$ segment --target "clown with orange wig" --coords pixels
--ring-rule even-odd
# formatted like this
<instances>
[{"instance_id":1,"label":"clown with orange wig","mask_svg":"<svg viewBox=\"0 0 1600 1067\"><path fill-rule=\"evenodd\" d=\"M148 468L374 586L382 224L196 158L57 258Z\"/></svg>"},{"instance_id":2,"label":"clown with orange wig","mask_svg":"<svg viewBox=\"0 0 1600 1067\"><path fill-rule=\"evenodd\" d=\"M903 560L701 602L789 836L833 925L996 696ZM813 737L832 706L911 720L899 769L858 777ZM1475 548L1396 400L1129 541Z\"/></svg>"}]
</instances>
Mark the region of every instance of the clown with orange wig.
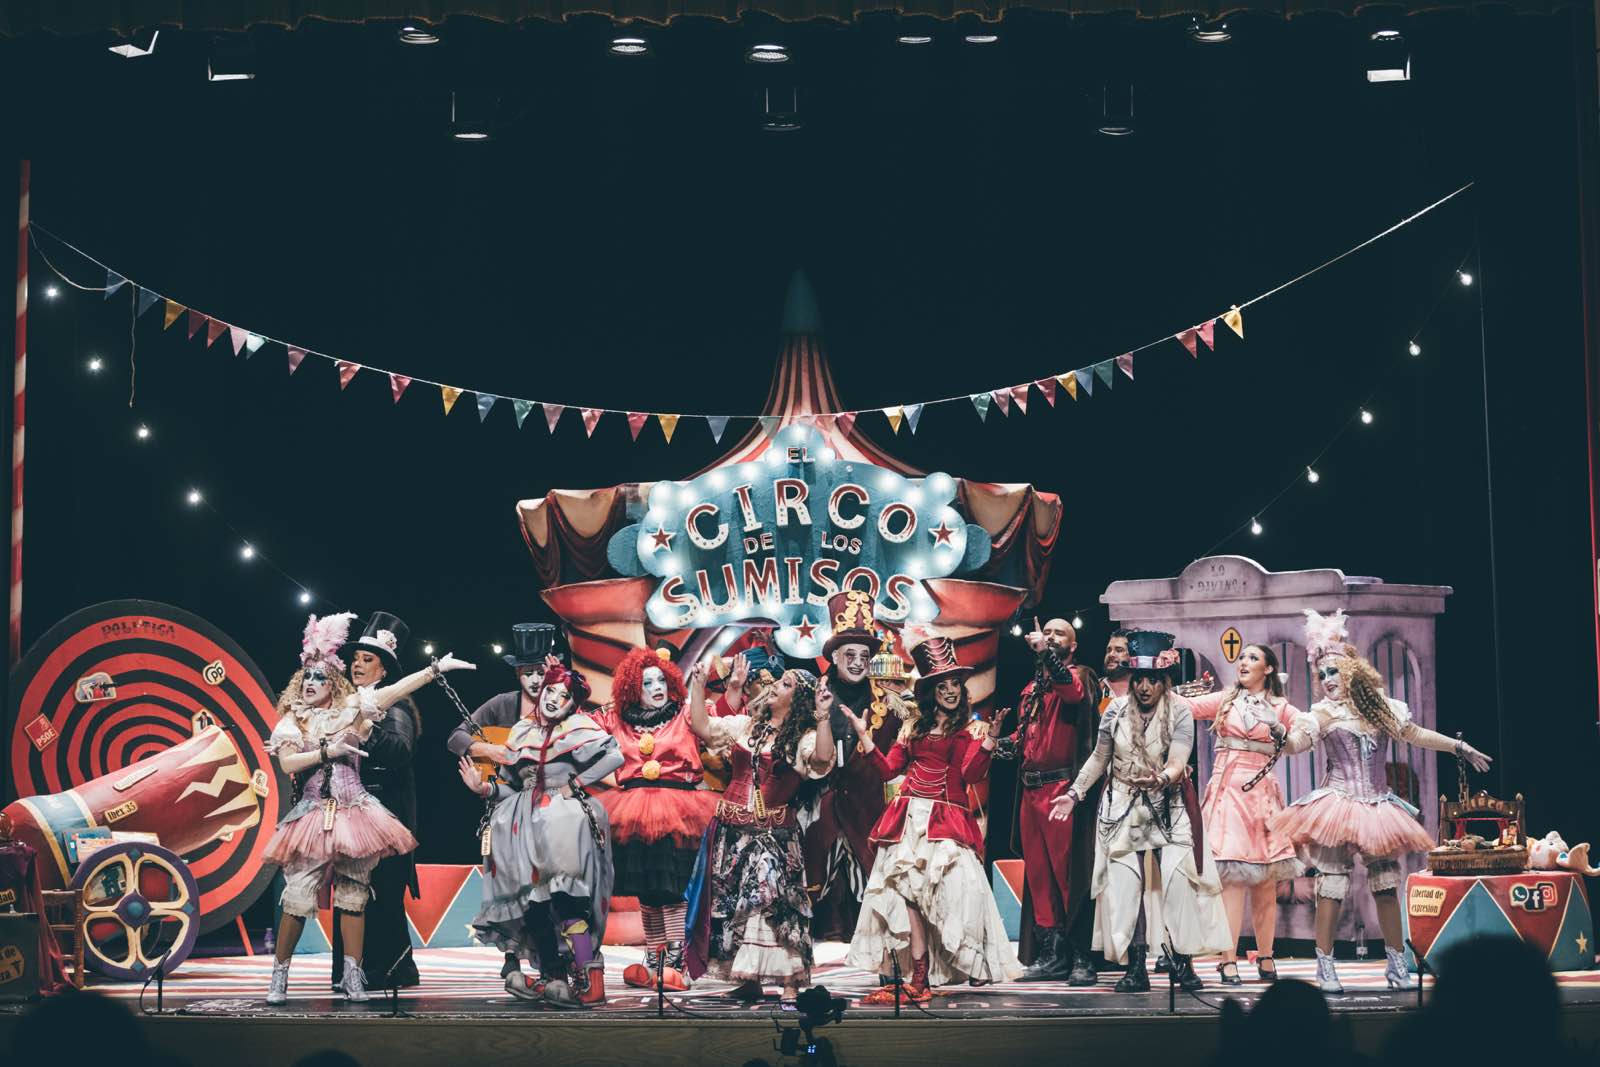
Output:
<instances>
[{"instance_id":1,"label":"clown with orange wig","mask_svg":"<svg viewBox=\"0 0 1600 1067\"><path fill-rule=\"evenodd\" d=\"M624 970L624 981L634 987L654 987L659 969L663 985L671 990L689 987L683 963L687 890L704 833L716 807L717 795L702 788L702 770L698 740L690 728L683 676L666 651L635 648L622 659L613 678L613 703L595 716L617 741L624 761L616 776L619 788L601 795L612 825L616 893L639 898L647 948L645 963Z\"/></svg>"}]
</instances>

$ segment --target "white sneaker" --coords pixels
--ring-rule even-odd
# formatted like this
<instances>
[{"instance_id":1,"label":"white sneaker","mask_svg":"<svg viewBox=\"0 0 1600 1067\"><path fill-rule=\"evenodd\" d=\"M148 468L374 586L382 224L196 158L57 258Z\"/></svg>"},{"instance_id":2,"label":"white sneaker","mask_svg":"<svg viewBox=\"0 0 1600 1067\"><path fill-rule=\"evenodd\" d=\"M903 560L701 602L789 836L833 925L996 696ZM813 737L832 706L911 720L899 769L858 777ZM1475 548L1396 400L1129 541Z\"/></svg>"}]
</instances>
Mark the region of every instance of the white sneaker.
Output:
<instances>
[{"instance_id":1,"label":"white sneaker","mask_svg":"<svg viewBox=\"0 0 1600 1067\"><path fill-rule=\"evenodd\" d=\"M267 995L265 1001L269 1005L282 1005L287 1003L287 982L289 967L289 961L275 961L273 967Z\"/></svg>"}]
</instances>

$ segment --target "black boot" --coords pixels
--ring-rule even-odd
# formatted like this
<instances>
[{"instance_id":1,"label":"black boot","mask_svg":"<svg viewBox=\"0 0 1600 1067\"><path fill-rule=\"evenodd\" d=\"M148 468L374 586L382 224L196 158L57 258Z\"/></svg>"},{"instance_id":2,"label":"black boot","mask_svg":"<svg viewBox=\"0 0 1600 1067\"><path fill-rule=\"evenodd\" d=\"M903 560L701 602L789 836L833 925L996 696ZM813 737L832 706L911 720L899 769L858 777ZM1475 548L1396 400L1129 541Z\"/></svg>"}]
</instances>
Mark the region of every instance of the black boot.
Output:
<instances>
[{"instance_id":1,"label":"black boot","mask_svg":"<svg viewBox=\"0 0 1600 1067\"><path fill-rule=\"evenodd\" d=\"M1070 954L1063 959L1063 950L1070 952L1065 943L1065 932L1059 928L1036 927L1036 956L1034 962L1020 977L1025 981L1050 981L1066 979L1071 963Z\"/></svg>"},{"instance_id":2,"label":"black boot","mask_svg":"<svg viewBox=\"0 0 1600 1067\"><path fill-rule=\"evenodd\" d=\"M1115 985L1115 991L1121 993L1149 992L1150 988L1149 975L1145 967L1147 948L1144 944L1134 944L1129 947L1127 968L1123 976Z\"/></svg>"},{"instance_id":3,"label":"black boot","mask_svg":"<svg viewBox=\"0 0 1600 1067\"><path fill-rule=\"evenodd\" d=\"M1097 973L1089 954L1069 942L1065 945L1070 953L1071 965L1067 980L1070 987L1094 987L1097 983Z\"/></svg>"},{"instance_id":4,"label":"black boot","mask_svg":"<svg viewBox=\"0 0 1600 1067\"><path fill-rule=\"evenodd\" d=\"M1188 992L1197 992L1204 988L1204 982L1196 973L1193 968L1192 957L1174 952L1171 956L1172 964L1172 977L1178 987Z\"/></svg>"},{"instance_id":5,"label":"black boot","mask_svg":"<svg viewBox=\"0 0 1600 1067\"><path fill-rule=\"evenodd\" d=\"M1160 974L1164 974L1168 972L1172 969L1172 962L1164 948L1159 955L1154 968L1155 973Z\"/></svg>"}]
</instances>

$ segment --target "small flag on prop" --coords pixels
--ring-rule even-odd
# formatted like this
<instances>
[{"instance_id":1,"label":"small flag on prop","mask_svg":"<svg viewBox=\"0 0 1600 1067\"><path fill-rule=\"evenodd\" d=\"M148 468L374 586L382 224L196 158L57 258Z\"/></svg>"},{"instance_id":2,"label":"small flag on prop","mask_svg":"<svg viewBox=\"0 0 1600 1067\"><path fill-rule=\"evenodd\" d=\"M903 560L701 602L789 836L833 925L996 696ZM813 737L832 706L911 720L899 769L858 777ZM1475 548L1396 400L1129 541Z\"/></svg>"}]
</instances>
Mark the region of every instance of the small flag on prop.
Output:
<instances>
[{"instance_id":1,"label":"small flag on prop","mask_svg":"<svg viewBox=\"0 0 1600 1067\"><path fill-rule=\"evenodd\" d=\"M1094 365L1093 369L1096 376L1106 388L1114 388L1115 360L1107 360Z\"/></svg>"},{"instance_id":2,"label":"small flag on prop","mask_svg":"<svg viewBox=\"0 0 1600 1067\"><path fill-rule=\"evenodd\" d=\"M341 391L345 389L356 374L361 369L360 365L347 361L335 360L338 373Z\"/></svg>"},{"instance_id":3,"label":"small flag on prop","mask_svg":"<svg viewBox=\"0 0 1600 1067\"><path fill-rule=\"evenodd\" d=\"M904 412L902 406L890 406L882 409L891 427L892 432L897 434L904 416Z\"/></svg>"},{"instance_id":4,"label":"small flag on prop","mask_svg":"<svg viewBox=\"0 0 1600 1067\"><path fill-rule=\"evenodd\" d=\"M170 328L173 324L187 309L181 305L169 299L166 302L166 306L164 314L164 330Z\"/></svg>"},{"instance_id":5,"label":"small flag on prop","mask_svg":"<svg viewBox=\"0 0 1600 1067\"><path fill-rule=\"evenodd\" d=\"M1235 305L1221 316L1223 322L1242 340L1244 336L1241 309Z\"/></svg>"},{"instance_id":6,"label":"small flag on prop","mask_svg":"<svg viewBox=\"0 0 1600 1067\"><path fill-rule=\"evenodd\" d=\"M526 417L531 411L534 406L532 402L524 400L512 400L516 424L519 430L521 428Z\"/></svg>"},{"instance_id":7,"label":"small flag on prop","mask_svg":"<svg viewBox=\"0 0 1600 1067\"><path fill-rule=\"evenodd\" d=\"M1215 320L1209 320L1206 322L1196 327L1197 335L1207 348L1214 351L1215 347L1214 342L1214 330Z\"/></svg>"},{"instance_id":8,"label":"small flag on prop","mask_svg":"<svg viewBox=\"0 0 1600 1067\"><path fill-rule=\"evenodd\" d=\"M229 325L218 320L212 319L207 323L207 331L206 348L211 347L218 338L225 332L230 329Z\"/></svg>"},{"instance_id":9,"label":"small flag on prop","mask_svg":"<svg viewBox=\"0 0 1600 1067\"><path fill-rule=\"evenodd\" d=\"M1056 399L1058 386L1057 378L1047 377L1033 383L1045 398L1050 406L1054 407Z\"/></svg>"},{"instance_id":10,"label":"small flag on prop","mask_svg":"<svg viewBox=\"0 0 1600 1067\"><path fill-rule=\"evenodd\" d=\"M991 401L990 393L976 393L969 396L976 409L981 421L985 421L990 407Z\"/></svg>"},{"instance_id":11,"label":"small flag on prop","mask_svg":"<svg viewBox=\"0 0 1600 1067\"><path fill-rule=\"evenodd\" d=\"M389 377L393 402L398 403L405 390L413 380L409 377L390 372Z\"/></svg>"},{"instance_id":12,"label":"small flag on prop","mask_svg":"<svg viewBox=\"0 0 1600 1067\"><path fill-rule=\"evenodd\" d=\"M187 309L188 318L187 321L187 335L189 339L192 339L203 325L207 322L208 316L193 309Z\"/></svg>"},{"instance_id":13,"label":"small flag on prop","mask_svg":"<svg viewBox=\"0 0 1600 1067\"><path fill-rule=\"evenodd\" d=\"M707 423L713 435L714 442L719 443L727 425L729 420L729 416L708 416Z\"/></svg>"},{"instance_id":14,"label":"small flag on prop","mask_svg":"<svg viewBox=\"0 0 1600 1067\"><path fill-rule=\"evenodd\" d=\"M236 359L241 354L249 332L239 327L229 325L228 330L230 339Z\"/></svg>"},{"instance_id":15,"label":"small flag on prop","mask_svg":"<svg viewBox=\"0 0 1600 1067\"><path fill-rule=\"evenodd\" d=\"M581 412L582 420L586 430L586 435L591 437L594 429L603 413L602 409L594 408L580 408Z\"/></svg>"},{"instance_id":16,"label":"small flag on prop","mask_svg":"<svg viewBox=\"0 0 1600 1067\"><path fill-rule=\"evenodd\" d=\"M650 413L642 412L631 412L626 413L626 417L632 440L637 441L639 433L645 423L648 419Z\"/></svg>"},{"instance_id":17,"label":"small flag on prop","mask_svg":"<svg viewBox=\"0 0 1600 1067\"><path fill-rule=\"evenodd\" d=\"M245 347L247 352L252 355L265 345L265 338L258 334L252 333L248 333L246 338Z\"/></svg>"},{"instance_id":18,"label":"small flag on prop","mask_svg":"<svg viewBox=\"0 0 1600 1067\"><path fill-rule=\"evenodd\" d=\"M1086 396L1092 396L1094 377L1093 370L1083 369L1073 371L1073 373L1076 378L1079 389Z\"/></svg>"},{"instance_id":19,"label":"small flag on prop","mask_svg":"<svg viewBox=\"0 0 1600 1067\"><path fill-rule=\"evenodd\" d=\"M480 420L480 423L486 420L487 415L494 405L497 398L494 394L475 393L476 399L476 404Z\"/></svg>"},{"instance_id":20,"label":"small flag on prop","mask_svg":"<svg viewBox=\"0 0 1600 1067\"><path fill-rule=\"evenodd\" d=\"M1025 383L1011 388L1010 393L1012 400L1016 405L1019 411L1026 415L1030 383Z\"/></svg>"},{"instance_id":21,"label":"small flag on prop","mask_svg":"<svg viewBox=\"0 0 1600 1067\"><path fill-rule=\"evenodd\" d=\"M553 434L566 406L557 404L543 403L542 407L546 418L548 431Z\"/></svg>"},{"instance_id":22,"label":"small flag on prop","mask_svg":"<svg viewBox=\"0 0 1600 1067\"><path fill-rule=\"evenodd\" d=\"M161 299L159 295L146 288L137 288L137 307L136 316L142 316L152 306Z\"/></svg>"},{"instance_id":23,"label":"small flag on prop","mask_svg":"<svg viewBox=\"0 0 1600 1067\"><path fill-rule=\"evenodd\" d=\"M107 285L104 296L107 300L122 286L127 283L127 279L113 271L107 269Z\"/></svg>"},{"instance_id":24,"label":"small flag on prop","mask_svg":"<svg viewBox=\"0 0 1600 1067\"><path fill-rule=\"evenodd\" d=\"M1075 401L1077 397L1078 388L1076 372L1067 372L1063 374L1056 376L1055 380L1063 387L1071 399Z\"/></svg>"},{"instance_id":25,"label":"small flag on prop","mask_svg":"<svg viewBox=\"0 0 1600 1067\"><path fill-rule=\"evenodd\" d=\"M1134 380L1133 363L1134 358L1132 353L1126 353L1116 357L1116 364L1130 380Z\"/></svg>"},{"instance_id":26,"label":"small flag on prop","mask_svg":"<svg viewBox=\"0 0 1600 1067\"><path fill-rule=\"evenodd\" d=\"M856 412L843 412L836 414L835 423L840 433L846 436L851 435L856 417Z\"/></svg>"},{"instance_id":27,"label":"small flag on prop","mask_svg":"<svg viewBox=\"0 0 1600 1067\"><path fill-rule=\"evenodd\" d=\"M448 416L462 393L461 389L448 386L441 386L441 395L444 408L446 415Z\"/></svg>"},{"instance_id":28,"label":"small flag on prop","mask_svg":"<svg viewBox=\"0 0 1600 1067\"><path fill-rule=\"evenodd\" d=\"M1197 358L1198 352L1198 342L1197 331L1194 327L1180 332L1174 336L1189 352L1191 356Z\"/></svg>"},{"instance_id":29,"label":"small flag on prop","mask_svg":"<svg viewBox=\"0 0 1600 1067\"><path fill-rule=\"evenodd\" d=\"M998 408L1002 415L1008 415L1010 403L1011 399L1009 389L998 389L991 391L990 396Z\"/></svg>"},{"instance_id":30,"label":"small flag on prop","mask_svg":"<svg viewBox=\"0 0 1600 1067\"><path fill-rule=\"evenodd\" d=\"M923 403L918 403L904 406L904 410L907 422L911 433L915 434L917 429L920 418L925 406Z\"/></svg>"},{"instance_id":31,"label":"small flag on prop","mask_svg":"<svg viewBox=\"0 0 1600 1067\"><path fill-rule=\"evenodd\" d=\"M291 346L286 346L289 373L292 375L298 368L306 354L304 349Z\"/></svg>"},{"instance_id":32,"label":"small flag on prop","mask_svg":"<svg viewBox=\"0 0 1600 1067\"><path fill-rule=\"evenodd\" d=\"M658 414L657 418L665 438L666 442L670 444L675 428L679 420L680 416L676 414Z\"/></svg>"}]
</instances>

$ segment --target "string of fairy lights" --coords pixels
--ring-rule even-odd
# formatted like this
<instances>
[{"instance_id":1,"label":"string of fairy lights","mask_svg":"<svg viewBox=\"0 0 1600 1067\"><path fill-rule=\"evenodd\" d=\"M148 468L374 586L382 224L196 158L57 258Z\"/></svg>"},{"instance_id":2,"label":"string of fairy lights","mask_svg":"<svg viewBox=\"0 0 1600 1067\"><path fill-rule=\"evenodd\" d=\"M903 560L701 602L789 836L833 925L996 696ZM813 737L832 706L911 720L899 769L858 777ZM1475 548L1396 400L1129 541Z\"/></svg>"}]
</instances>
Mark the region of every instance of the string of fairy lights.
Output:
<instances>
[{"instance_id":1,"label":"string of fairy lights","mask_svg":"<svg viewBox=\"0 0 1600 1067\"><path fill-rule=\"evenodd\" d=\"M1376 400L1383 388L1407 361L1396 361L1388 366L1357 407L1315 451L1294 476L1207 549L1189 559L1204 558L1247 530L1252 537L1263 537L1267 530L1262 518L1296 487L1315 487L1325 479L1319 466L1352 429L1374 425ZM189 484L180 493L186 507L207 512L230 533L240 563L266 566L282 577L292 590L293 601L303 609L318 605L337 611L337 601L313 592L309 584L299 579L224 514L198 485ZM1404 351L1409 361L1423 356L1422 341L1433 318L1450 289L1472 290L1476 279L1469 268L1478 253L1475 245L1462 257L1453 273L1443 280L1423 319L1405 337ZM148 446L157 440L155 431L148 420L135 421L131 432L137 444ZM74 281L47 259L44 263L65 284L82 291L105 292L105 287L84 285ZM1085 626L1084 616L1098 611L1101 605L1084 605L1071 609L1070 624L1078 631ZM86 372L96 377L106 370L106 360L99 354L89 355L84 362ZM51 282L42 289L45 300L54 304L66 295L62 287ZM420 643L423 654L434 655L436 642L425 638ZM502 643L483 643L497 657L505 652ZM1025 630L1020 620L1010 628L1013 636L1021 636ZM1051 617L1064 616L1058 610Z\"/></svg>"}]
</instances>

